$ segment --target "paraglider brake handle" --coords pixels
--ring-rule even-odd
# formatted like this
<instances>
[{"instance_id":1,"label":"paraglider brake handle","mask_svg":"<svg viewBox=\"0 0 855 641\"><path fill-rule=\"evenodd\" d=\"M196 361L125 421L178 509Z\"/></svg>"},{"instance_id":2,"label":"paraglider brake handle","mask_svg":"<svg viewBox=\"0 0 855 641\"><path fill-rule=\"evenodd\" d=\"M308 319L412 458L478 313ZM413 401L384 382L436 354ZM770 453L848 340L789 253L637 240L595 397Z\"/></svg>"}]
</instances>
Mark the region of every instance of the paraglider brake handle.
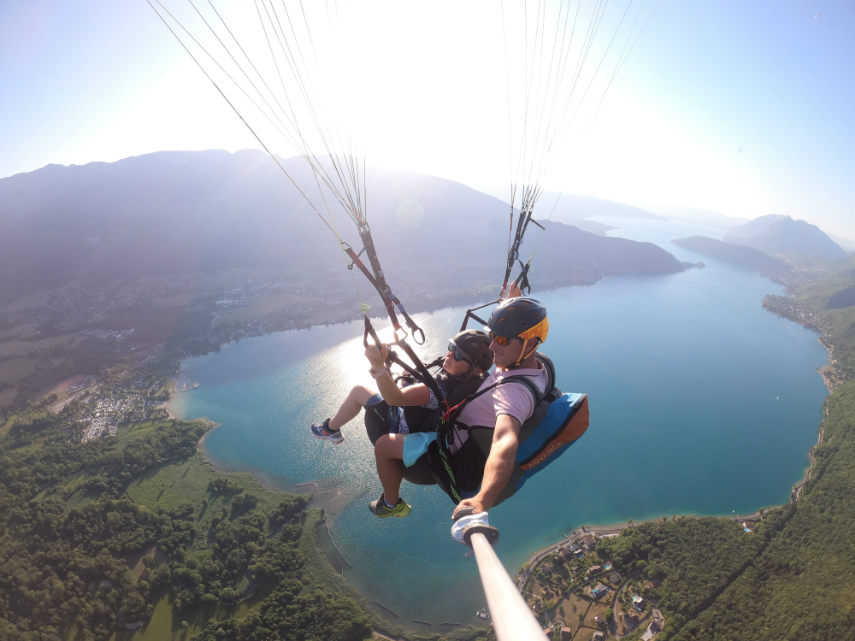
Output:
<instances>
[{"instance_id":1,"label":"paraglider brake handle","mask_svg":"<svg viewBox=\"0 0 855 641\"><path fill-rule=\"evenodd\" d=\"M497 542L499 537L499 530L492 525L481 523L474 523L465 527L462 535L466 544L471 547L471 536L476 533L483 534L492 547ZM455 512L452 517L455 522L465 517L471 516L475 514L475 507L465 507Z\"/></svg>"},{"instance_id":2,"label":"paraglider brake handle","mask_svg":"<svg viewBox=\"0 0 855 641\"><path fill-rule=\"evenodd\" d=\"M402 327L398 327L394 329L394 344L400 344L405 342L408 336L408 333Z\"/></svg>"}]
</instances>

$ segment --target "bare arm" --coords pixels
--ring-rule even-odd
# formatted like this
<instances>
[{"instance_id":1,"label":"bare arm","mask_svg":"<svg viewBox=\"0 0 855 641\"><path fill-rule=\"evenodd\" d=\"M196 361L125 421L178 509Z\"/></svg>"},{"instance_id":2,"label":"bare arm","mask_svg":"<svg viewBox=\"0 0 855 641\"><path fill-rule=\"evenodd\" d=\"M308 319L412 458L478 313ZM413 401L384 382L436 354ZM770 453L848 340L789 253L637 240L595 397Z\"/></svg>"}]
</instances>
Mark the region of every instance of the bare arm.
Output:
<instances>
[{"instance_id":1,"label":"bare arm","mask_svg":"<svg viewBox=\"0 0 855 641\"><path fill-rule=\"evenodd\" d=\"M476 512L486 511L493 506L510 479L514 467L516 454L519 443L520 422L515 418L509 415L502 414L497 417L492 444L485 466L484 474L479 492L474 497L462 500L453 512L466 507L474 507Z\"/></svg>"},{"instance_id":2,"label":"bare arm","mask_svg":"<svg viewBox=\"0 0 855 641\"><path fill-rule=\"evenodd\" d=\"M376 378L378 389L385 402L391 406L419 406L427 404L430 398L430 390L426 385L419 383L403 388L398 387L393 378L387 371Z\"/></svg>"},{"instance_id":3,"label":"bare arm","mask_svg":"<svg viewBox=\"0 0 855 641\"><path fill-rule=\"evenodd\" d=\"M385 364L388 353L388 346L384 346L380 349L374 346L369 346L366 350L365 354L371 365L371 370L378 386L378 390L386 403L391 406L418 406L427 404L430 398L430 390L425 384L415 384L402 389L397 385Z\"/></svg>"}]
</instances>

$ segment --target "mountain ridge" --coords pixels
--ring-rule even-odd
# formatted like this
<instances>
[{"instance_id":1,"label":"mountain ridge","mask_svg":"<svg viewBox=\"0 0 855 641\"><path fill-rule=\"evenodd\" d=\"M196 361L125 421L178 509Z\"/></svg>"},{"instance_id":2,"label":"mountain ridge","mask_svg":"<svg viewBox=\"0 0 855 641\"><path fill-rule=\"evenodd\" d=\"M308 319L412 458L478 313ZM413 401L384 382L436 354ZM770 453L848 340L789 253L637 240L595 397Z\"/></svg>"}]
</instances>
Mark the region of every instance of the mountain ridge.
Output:
<instances>
[{"instance_id":1,"label":"mountain ridge","mask_svg":"<svg viewBox=\"0 0 855 641\"><path fill-rule=\"evenodd\" d=\"M700 236L678 239L673 242L677 245L741 268L757 272L777 282L788 282L807 268L820 268L845 259L849 254L817 226L787 216L773 215L762 216L732 228L721 240Z\"/></svg>"},{"instance_id":2,"label":"mountain ridge","mask_svg":"<svg viewBox=\"0 0 855 641\"><path fill-rule=\"evenodd\" d=\"M253 151L230 153L218 150L202 152L158 152L114 162L67 166L55 165L0 180L0 300L8 300L36 289L58 287L75 280L87 286L103 286L105 282L247 267L305 274L312 271L327 272L327 262L334 262L336 239L330 240L309 206L264 153ZM380 171L367 168L369 222L385 268L409 285L419 280L418 268L453 265L458 278L480 282L496 278L494 266L504 264L508 204L453 181L401 171ZM655 246L601 237L553 221L537 248L539 268L560 273L545 280L567 284L591 283L606 275L671 273L685 268L673 256ZM282 159L285 169L301 186L314 184L302 158ZM361 248L354 226L349 221L334 228L340 239ZM323 263L317 270L306 269L307 260ZM309 189L308 196L317 203L317 193Z\"/></svg>"},{"instance_id":3,"label":"mountain ridge","mask_svg":"<svg viewBox=\"0 0 855 641\"><path fill-rule=\"evenodd\" d=\"M797 220L785 215L772 214L759 217L731 229L724 239L728 243L750 246L774 256L806 257L827 260L837 260L847 257L847 252L843 249L818 227L803 220Z\"/></svg>"}]
</instances>

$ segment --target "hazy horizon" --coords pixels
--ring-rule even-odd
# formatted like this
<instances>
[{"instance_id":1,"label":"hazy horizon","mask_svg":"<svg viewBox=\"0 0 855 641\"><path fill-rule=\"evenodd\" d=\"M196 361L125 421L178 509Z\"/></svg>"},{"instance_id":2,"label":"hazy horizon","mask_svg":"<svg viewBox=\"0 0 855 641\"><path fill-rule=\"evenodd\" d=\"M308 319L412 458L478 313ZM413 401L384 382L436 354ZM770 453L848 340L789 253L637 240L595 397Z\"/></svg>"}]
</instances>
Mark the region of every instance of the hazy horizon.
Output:
<instances>
[{"instance_id":1,"label":"hazy horizon","mask_svg":"<svg viewBox=\"0 0 855 641\"><path fill-rule=\"evenodd\" d=\"M577 123L551 159L543 188L634 205L654 212L668 207L708 211L745 221L768 214L786 215L817 225L830 234L855 239L855 182L855 124L850 115L855 83L848 66L855 57L855 5L837 0L807 3L766 0L748 4L651 2L639 2L639 33L601 103L595 101L595 118ZM0 133L7 153L0 157L0 176L8 176L45 166L109 162L158 150L242 149L260 146L145 2L109 5L93 0L69 4L37 0L0 6L0 79L10 98L0 106ZM338 86L354 116L366 119L358 131L372 141L367 159L374 164L453 179L491 194L508 182L507 131L520 121L509 114L506 75L515 71L501 40L501 16L492 2L396 3L349 3L347 55L334 54L343 74L348 64L356 65L355 86ZM285 143L273 149L287 158L296 152ZM319 37L318 52L335 52Z\"/></svg>"}]
</instances>

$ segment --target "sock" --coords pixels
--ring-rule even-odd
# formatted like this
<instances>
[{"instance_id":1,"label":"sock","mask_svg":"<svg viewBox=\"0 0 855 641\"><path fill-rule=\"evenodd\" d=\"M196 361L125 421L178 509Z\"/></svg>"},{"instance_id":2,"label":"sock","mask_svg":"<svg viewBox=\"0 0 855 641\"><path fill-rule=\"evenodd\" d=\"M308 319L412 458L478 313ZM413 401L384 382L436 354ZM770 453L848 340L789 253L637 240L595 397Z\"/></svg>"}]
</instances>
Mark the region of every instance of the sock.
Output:
<instances>
[{"instance_id":1,"label":"sock","mask_svg":"<svg viewBox=\"0 0 855 641\"><path fill-rule=\"evenodd\" d=\"M386 500L385 496L383 496L382 499L383 504L387 507L391 509L392 508L394 508L397 503L395 505L389 504Z\"/></svg>"}]
</instances>

